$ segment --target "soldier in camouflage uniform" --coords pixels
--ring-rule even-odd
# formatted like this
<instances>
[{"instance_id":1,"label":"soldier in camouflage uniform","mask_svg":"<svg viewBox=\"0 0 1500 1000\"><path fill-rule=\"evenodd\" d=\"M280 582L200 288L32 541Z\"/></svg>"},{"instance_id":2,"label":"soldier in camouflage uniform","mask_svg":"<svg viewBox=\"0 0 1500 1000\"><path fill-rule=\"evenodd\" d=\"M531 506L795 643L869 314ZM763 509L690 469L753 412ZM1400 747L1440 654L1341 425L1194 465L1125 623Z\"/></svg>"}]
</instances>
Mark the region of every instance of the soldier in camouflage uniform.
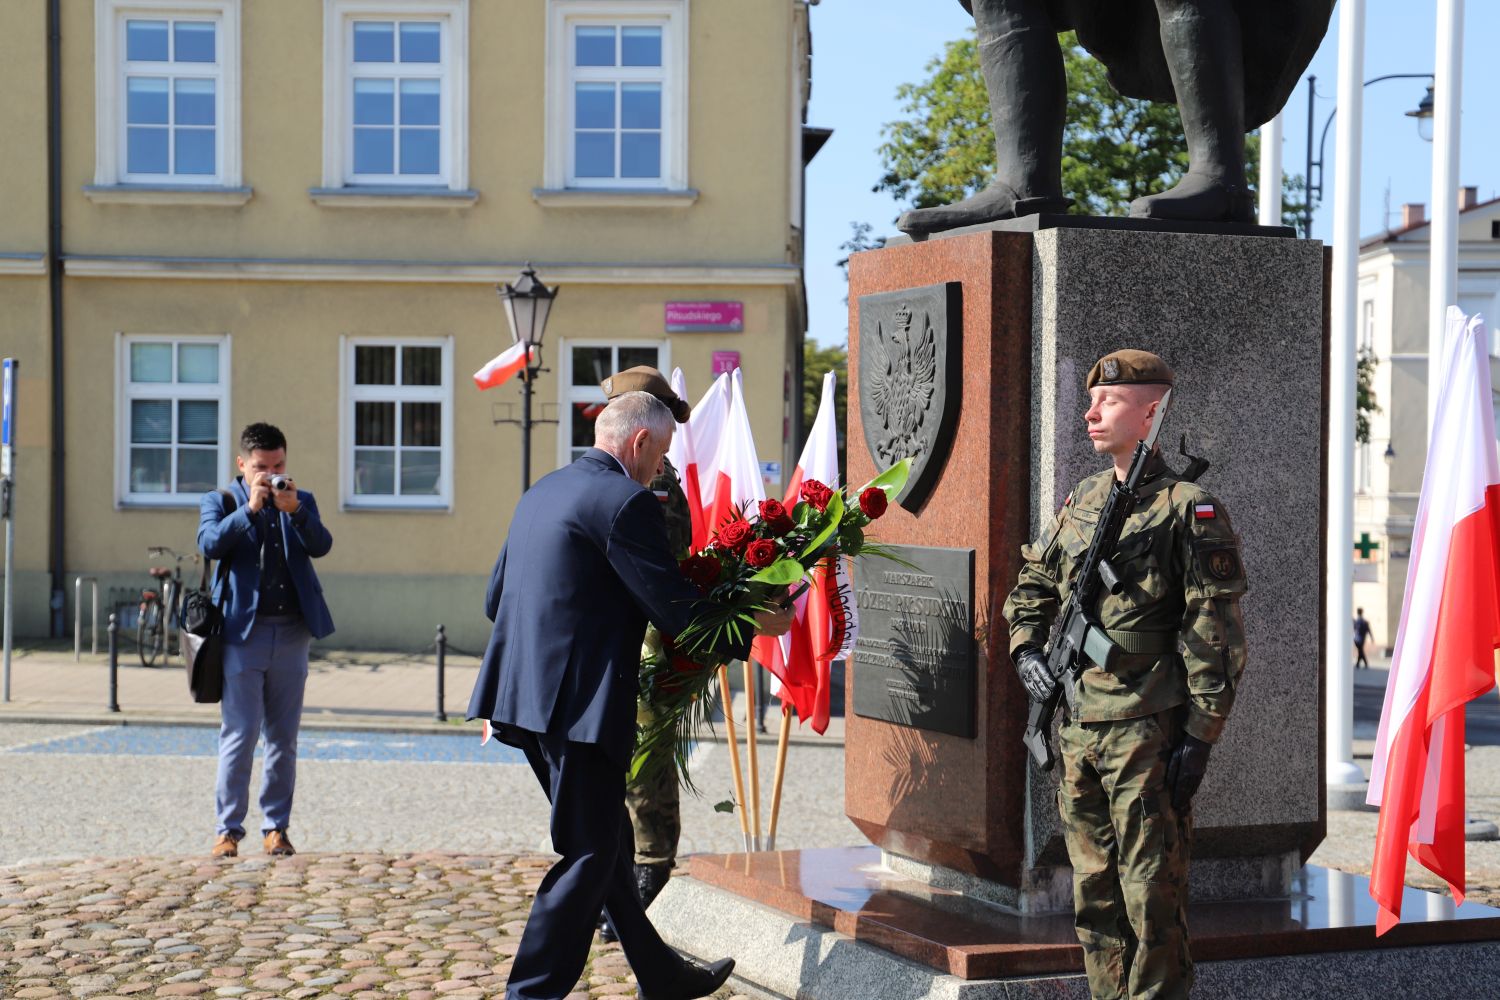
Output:
<instances>
[{"instance_id":1,"label":"soldier in camouflage uniform","mask_svg":"<svg viewBox=\"0 0 1500 1000\"><path fill-rule=\"evenodd\" d=\"M1149 461L1135 508L1110 559L1127 584L1118 595L1102 592L1098 620L1123 653L1111 673L1093 665L1082 673L1078 714L1063 724L1058 745L1064 768L1057 797L1065 841L1074 872L1075 921L1094 998L1186 998L1194 978L1185 917L1192 824L1191 802L1233 702L1246 657L1239 601L1247 588L1235 535L1223 505L1202 488L1174 473L1156 452ZM1091 404L1085 416L1096 452L1113 457L1115 467L1080 482L1036 542L1023 548L1024 565L1005 605L1011 653L1029 695L1039 702L1052 684L1041 651L1068 597L1115 477L1125 478L1136 443L1144 438L1173 374L1160 357L1123 349L1098 361L1087 378Z\"/></svg>"},{"instance_id":2,"label":"soldier in camouflage uniform","mask_svg":"<svg viewBox=\"0 0 1500 1000\"><path fill-rule=\"evenodd\" d=\"M674 866L681 830L679 787L674 768L658 768L654 774L628 783L625 801L634 831L636 880L643 905L648 907L665 885ZM689 506L676 469L664 457L662 469L649 486L661 502L672 552L680 559L688 556L693 536ZM639 366L612 376L601 384L609 400L628 391L647 391L669 405L679 423L684 423L691 412L687 403L676 396L659 370L646 366ZM655 709L643 698L638 705L638 722L642 727L650 724ZM642 648L660 649L661 639L654 625L649 625ZM605 941L614 940L613 932L601 914L600 932Z\"/></svg>"}]
</instances>

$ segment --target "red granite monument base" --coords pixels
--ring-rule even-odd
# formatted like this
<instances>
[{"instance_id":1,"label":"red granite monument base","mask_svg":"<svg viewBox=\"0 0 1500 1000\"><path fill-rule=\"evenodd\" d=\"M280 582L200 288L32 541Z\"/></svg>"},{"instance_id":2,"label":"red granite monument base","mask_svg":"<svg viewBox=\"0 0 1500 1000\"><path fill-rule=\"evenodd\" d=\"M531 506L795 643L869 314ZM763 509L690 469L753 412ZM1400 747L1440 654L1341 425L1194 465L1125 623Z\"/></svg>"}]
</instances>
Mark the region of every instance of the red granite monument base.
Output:
<instances>
[{"instance_id":1,"label":"red granite monument base","mask_svg":"<svg viewBox=\"0 0 1500 1000\"><path fill-rule=\"evenodd\" d=\"M690 878L787 914L795 920L825 927L943 974L969 980L1082 972L1083 960L1070 915L1022 917L908 880L881 869L879 849L866 847L694 856L687 867ZM1429 916L1429 899L1446 904L1446 898L1408 887L1403 902L1403 922L1379 940L1375 936L1375 912L1366 877L1305 865L1291 898L1191 904L1188 914L1193 957L1201 962L1500 941L1500 910L1470 902L1440 917Z\"/></svg>"}]
</instances>

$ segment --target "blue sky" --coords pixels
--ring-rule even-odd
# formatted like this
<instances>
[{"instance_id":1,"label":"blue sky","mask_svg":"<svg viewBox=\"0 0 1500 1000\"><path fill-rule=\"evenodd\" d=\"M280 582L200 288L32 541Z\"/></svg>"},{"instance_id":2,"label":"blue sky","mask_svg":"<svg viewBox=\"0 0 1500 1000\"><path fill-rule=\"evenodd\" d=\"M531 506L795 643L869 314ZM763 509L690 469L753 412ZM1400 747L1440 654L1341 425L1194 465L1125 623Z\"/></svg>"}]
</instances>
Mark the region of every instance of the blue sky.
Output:
<instances>
[{"instance_id":1,"label":"blue sky","mask_svg":"<svg viewBox=\"0 0 1500 1000\"><path fill-rule=\"evenodd\" d=\"M838 344L846 339L845 285L836 263L853 221L869 221L878 233L894 233L893 220L903 207L887 194L870 191L881 173L877 154L881 125L899 116L894 92L901 83L921 79L926 64L947 42L969 30L973 21L954 0L824 0L812 10L814 73L809 124L834 128L834 135L808 170L807 273L811 335L822 344ZM1423 80L1392 80L1365 88L1361 229L1366 236L1385 229L1387 190L1393 220L1404 202L1430 202L1432 146L1419 137L1414 121L1403 116L1426 92ZM1483 200L1500 195L1500 61L1492 55L1500 36L1500 4L1490 0L1466 0L1461 184L1478 186ZM1431 72L1435 59L1435 0L1366 0L1365 80L1388 73ZM1307 72L1318 76L1314 142L1335 102L1338 49L1337 10L1328 34ZM1301 174L1306 157L1307 91L1305 82L1293 93L1285 112L1284 169ZM1328 240L1332 215L1335 128L1329 132L1324 200L1315 210L1313 237Z\"/></svg>"}]
</instances>

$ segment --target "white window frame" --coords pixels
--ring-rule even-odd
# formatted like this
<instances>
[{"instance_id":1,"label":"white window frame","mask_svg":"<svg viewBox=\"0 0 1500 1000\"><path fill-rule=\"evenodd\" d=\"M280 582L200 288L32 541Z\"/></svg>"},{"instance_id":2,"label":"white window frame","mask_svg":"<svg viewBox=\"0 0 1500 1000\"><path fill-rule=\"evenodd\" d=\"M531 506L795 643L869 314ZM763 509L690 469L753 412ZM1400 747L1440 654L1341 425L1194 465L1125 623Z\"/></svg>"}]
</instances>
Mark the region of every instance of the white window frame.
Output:
<instances>
[{"instance_id":1,"label":"white window frame","mask_svg":"<svg viewBox=\"0 0 1500 1000\"><path fill-rule=\"evenodd\" d=\"M557 467L566 466L574 460L571 442L572 434L573 404L583 402L606 403L605 393L599 385L573 386L573 364L572 353L574 348L637 348L654 347L658 353L657 370L667 372L671 370L671 340L665 339L596 338L565 339L560 342L558 367L559 385L557 452Z\"/></svg>"},{"instance_id":2,"label":"white window frame","mask_svg":"<svg viewBox=\"0 0 1500 1000\"><path fill-rule=\"evenodd\" d=\"M154 187L210 188L239 188L242 184L240 0L95 0L96 150L95 186L109 187L127 184ZM129 175L126 170L125 57L125 23L127 19L174 19L208 19L217 22L216 42L219 60L216 72L216 173L212 175ZM173 70L180 75L203 76L205 72Z\"/></svg>"},{"instance_id":3,"label":"white window frame","mask_svg":"<svg viewBox=\"0 0 1500 1000\"><path fill-rule=\"evenodd\" d=\"M547 75L545 110L546 138L543 186L552 190L575 189L682 191L688 190L688 4L680 0L548 0ZM577 78L573 65L572 29L579 24L621 25L656 24L663 26L663 65L659 72L652 67L649 79L660 79L663 84L661 178L577 178L573 176L573 84ZM611 79L626 80L639 71L628 66L610 69Z\"/></svg>"},{"instance_id":4,"label":"white window frame","mask_svg":"<svg viewBox=\"0 0 1500 1000\"><path fill-rule=\"evenodd\" d=\"M323 189L408 188L463 191L468 189L469 0L324 0L324 92ZM438 175L371 177L353 174L353 21L370 19L438 21L443 24L443 60L434 76L442 82L440 171ZM426 75L419 70L405 75Z\"/></svg>"},{"instance_id":5,"label":"white window frame","mask_svg":"<svg viewBox=\"0 0 1500 1000\"><path fill-rule=\"evenodd\" d=\"M340 414L339 440L340 460L341 510L414 510L419 511L452 510L454 447L453 441L454 419L453 337L413 336L369 336L341 335L339 356ZM437 494L408 496L359 494L355 492L355 404L362 401L437 402L441 404L441 465ZM441 347L441 381L439 386L355 385L355 349L360 346L389 346L400 347Z\"/></svg>"},{"instance_id":6,"label":"white window frame","mask_svg":"<svg viewBox=\"0 0 1500 1000\"><path fill-rule=\"evenodd\" d=\"M131 401L141 398L161 398L173 401L175 426L175 403L180 400L213 400L219 403L217 467L220 480L228 474L233 448L230 438L231 341L228 335L131 334L116 333L115 368L116 410L115 427L115 494L117 507L197 507L204 491L185 493L136 493L130 491ZM174 371L178 345L211 343L219 346L219 380L216 384L167 382L135 383L130 380L130 347L142 343L172 344ZM175 434L171 447L175 456L177 445Z\"/></svg>"}]
</instances>

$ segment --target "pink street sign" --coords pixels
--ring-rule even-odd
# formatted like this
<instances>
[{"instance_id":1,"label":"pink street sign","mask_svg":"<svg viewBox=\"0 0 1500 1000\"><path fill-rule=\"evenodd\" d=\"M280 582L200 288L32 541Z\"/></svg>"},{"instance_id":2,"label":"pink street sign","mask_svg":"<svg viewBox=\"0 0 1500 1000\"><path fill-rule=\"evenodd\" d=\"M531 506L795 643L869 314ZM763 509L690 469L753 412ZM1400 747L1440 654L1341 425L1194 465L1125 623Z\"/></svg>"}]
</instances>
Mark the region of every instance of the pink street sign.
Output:
<instances>
[{"instance_id":1,"label":"pink street sign","mask_svg":"<svg viewBox=\"0 0 1500 1000\"><path fill-rule=\"evenodd\" d=\"M712 358L712 372L715 378L721 374L730 373L740 366L740 351L714 351Z\"/></svg>"},{"instance_id":2,"label":"pink street sign","mask_svg":"<svg viewBox=\"0 0 1500 1000\"><path fill-rule=\"evenodd\" d=\"M743 302L667 302L665 306L665 332L741 332L743 328Z\"/></svg>"}]
</instances>

